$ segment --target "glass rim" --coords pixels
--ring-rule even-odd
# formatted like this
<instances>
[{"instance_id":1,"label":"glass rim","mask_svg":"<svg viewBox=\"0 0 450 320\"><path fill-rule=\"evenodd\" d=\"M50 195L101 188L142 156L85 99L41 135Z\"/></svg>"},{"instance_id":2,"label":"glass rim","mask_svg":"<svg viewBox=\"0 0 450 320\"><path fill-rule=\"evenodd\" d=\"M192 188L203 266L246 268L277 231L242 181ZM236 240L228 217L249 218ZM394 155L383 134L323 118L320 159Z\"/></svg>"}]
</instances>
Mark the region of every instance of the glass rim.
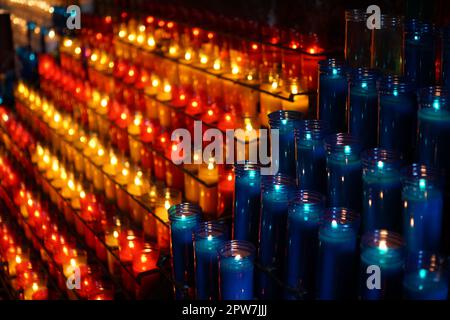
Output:
<instances>
[{"instance_id":1,"label":"glass rim","mask_svg":"<svg viewBox=\"0 0 450 320\"><path fill-rule=\"evenodd\" d=\"M396 169L400 169L400 159L397 153L394 151L382 148L373 148L362 151L361 156L361 161L364 169L368 169L372 168L377 169L391 170ZM387 167L384 166L387 164Z\"/></svg>"},{"instance_id":2,"label":"glass rim","mask_svg":"<svg viewBox=\"0 0 450 320\"><path fill-rule=\"evenodd\" d=\"M200 219L202 212L201 208L197 205L192 203L186 202L182 202L182 203L171 206L168 210L169 216L169 220L172 221L177 221L181 219L182 217L189 218L189 219L196 218Z\"/></svg>"},{"instance_id":3,"label":"glass rim","mask_svg":"<svg viewBox=\"0 0 450 320\"><path fill-rule=\"evenodd\" d=\"M389 249L402 250L405 246L405 242L402 236L395 232L384 229L375 229L377 230L372 230L365 233L364 234L361 239L361 247L367 247L380 248L384 243L384 248Z\"/></svg>"},{"instance_id":4,"label":"glass rim","mask_svg":"<svg viewBox=\"0 0 450 320\"><path fill-rule=\"evenodd\" d=\"M255 247L251 242L243 240L227 240L218 250L219 256L223 258L235 257L234 252L238 250L246 253L246 255L242 256L241 254L241 258L246 258L253 259L256 252L256 248Z\"/></svg>"},{"instance_id":5,"label":"glass rim","mask_svg":"<svg viewBox=\"0 0 450 320\"><path fill-rule=\"evenodd\" d=\"M227 228L224 224L217 221L203 221L205 222L200 222L196 227L193 232L194 236L194 239L204 239L208 238L209 234L208 235L209 232L217 234L213 238L217 238L221 236L225 236L227 232Z\"/></svg>"}]
</instances>

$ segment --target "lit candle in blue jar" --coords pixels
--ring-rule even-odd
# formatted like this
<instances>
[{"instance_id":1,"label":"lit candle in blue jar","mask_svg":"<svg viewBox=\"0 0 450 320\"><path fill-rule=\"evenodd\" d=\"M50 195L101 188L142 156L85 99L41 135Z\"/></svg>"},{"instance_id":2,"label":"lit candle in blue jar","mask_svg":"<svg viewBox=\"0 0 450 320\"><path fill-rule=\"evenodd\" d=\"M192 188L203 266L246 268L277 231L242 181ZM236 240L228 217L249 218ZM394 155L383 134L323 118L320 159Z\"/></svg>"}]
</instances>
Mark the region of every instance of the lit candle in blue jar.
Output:
<instances>
[{"instance_id":1,"label":"lit candle in blue jar","mask_svg":"<svg viewBox=\"0 0 450 320\"><path fill-rule=\"evenodd\" d=\"M220 300L252 300L254 297L253 285L254 281L254 265L255 247L250 242L241 240L232 240L226 242L219 250L219 271L220 293Z\"/></svg>"},{"instance_id":2,"label":"lit candle in blue jar","mask_svg":"<svg viewBox=\"0 0 450 320\"><path fill-rule=\"evenodd\" d=\"M273 112L268 115L269 119L270 129L277 129L279 134L278 153L278 157L274 156L275 152L272 145L272 161L274 161L273 166L278 169L278 173L284 174L295 177L296 175L295 145L294 129L298 127L301 119L303 118L302 113L294 111L289 111L280 110Z\"/></svg>"},{"instance_id":3,"label":"lit candle in blue jar","mask_svg":"<svg viewBox=\"0 0 450 320\"><path fill-rule=\"evenodd\" d=\"M433 85L435 81L435 58L436 52L435 43L435 33L433 25L413 19L405 22L404 56L405 57L404 74L411 82L415 83L417 87L421 87Z\"/></svg>"},{"instance_id":4,"label":"lit candle in blue jar","mask_svg":"<svg viewBox=\"0 0 450 320\"><path fill-rule=\"evenodd\" d=\"M403 282L404 298L410 300L447 300L448 296L448 273L446 263L443 258L436 254L421 251L413 254L410 254L407 260Z\"/></svg>"},{"instance_id":5,"label":"lit candle in blue jar","mask_svg":"<svg viewBox=\"0 0 450 320\"><path fill-rule=\"evenodd\" d=\"M450 97L447 89L438 86L420 89L418 93L419 110L418 113L418 162L437 168L446 172L446 174L450 174L450 150L449 146L450 136Z\"/></svg>"},{"instance_id":6,"label":"lit candle in blue jar","mask_svg":"<svg viewBox=\"0 0 450 320\"><path fill-rule=\"evenodd\" d=\"M330 133L347 132L347 111L346 107L348 92L347 67L344 63L332 58L319 62L319 77L318 100L318 119L325 121L329 125Z\"/></svg>"},{"instance_id":7,"label":"lit candle in blue jar","mask_svg":"<svg viewBox=\"0 0 450 320\"><path fill-rule=\"evenodd\" d=\"M292 196L295 189L295 184L294 180L284 175L279 174L275 175L265 175L261 176L261 219L259 235L259 242L258 261L262 267L271 271L273 275L281 279L284 271L283 264L285 258L286 228L288 212L288 202ZM270 275L261 270L258 274L258 297L261 299L268 299L275 298L281 291Z\"/></svg>"},{"instance_id":8,"label":"lit candle in blue jar","mask_svg":"<svg viewBox=\"0 0 450 320\"><path fill-rule=\"evenodd\" d=\"M443 193L441 189L441 183L439 174L434 170L424 165L413 164L404 170L402 180L403 220L403 233L406 243L409 252L427 251L434 252L439 252L441 243L443 208Z\"/></svg>"},{"instance_id":9,"label":"lit candle in blue jar","mask_svg":"<svg viewBox=\"0 0 450 320\"><path fill-rule=\"evenodd\" d=\"M401 232L402 228L402 197L401 195L402 189L400 167L400 162L395 153L384 149L375 148L367 150L362 153L363 175L362 173L363 187L363 202L362 229L363 233L378 229L387 229L392 231Z\"/></svg>"},{"instance_id":10,"label":"lit candle in blue jar","mask_svg":"<svg viewBox=\"0 0 450 320\"><path fill-rule=\"evenodd\" d=\"M296 145L297 173L297 180L299 189L306 190L313 190L324 193L326 192L326 153L323 140L328 131L326 123L320 120L302 120L299 128L295 130Z\"/></svg>"},{"instance_id":11,"label":"lit candle in blue jar","mask_svg":"<svg viewBox=\"0 0 450 320\"><path fill-rule=\"evenodd\" d=\"M361 149L358 139L348 134L343 133L339 133L325 137L325 145L327 153L327 194L328 206L333 207L344 207L361 212L362 196L362 176L360 155Z\"/></svg>"},{"instance_id":12,"label":"lit candle in blue jar","mask_svg":"<svg viewBox=\"0 0 450 320\"><path fill-rule=\"evenodd\" d=\"M378 101L377 84L378 74L373 70L365 68L355 68L349 72L349 97L348 101L349 123L349 133L359 138L361 145L363 149L375 147L377 146L378 125Z\"/></svg>"},{"instance_id":13,"label":"lit candle in blue jar","mask_svg":"<svg viewBox=\"0 0 450 320\"><path fill-rule=\"evenodd\" d=\"M196 205L189 203L183 203L170 207L168 211L171 228L171 242L172 264L174 279L183 289L179 287L175 287L176 298L179 299L187 298L191 293L194 282L194 262L193 239L193 232L199 224L201 219L201 209Z\"/></svg>"},{"instance_id":14,"label":"lit candle in blue jar","mask_svg":"<svg viewBox=\"0 0 450 320\"><path fill-rule=\"evenodd\" d=\"M379 146L397 152L402 159L411 160L414 154L414 147L416 143L417 113L417 99L414 86L404 78L394 75L385 75L379 82L378 93L379 91Z\"/></svg>"},{"instance_id":15,"label":"lit candle in blue jar","mask_svg":"<svg viewBox=\"0 0 450 320\"><path fill-rule=\"evenodd\" d=\"M218 284L219 275L218 272L218 250L228 239L226 227L223 223L211 222L206 222L200 223L194 232L195 277L196 298L200 300L217 300L219 291Z\"/></svg>"},{"instance_id":16,"label":"lit candle in blue jar","mask_svg":"<svg viewBox=\"0 0 450 320\"><path fill-rule=\"evenodd\" d=\"M356 213L345 208L329 208L324 213L319 230L319 240L318 261L316 291L316 299L323 300L352 299L356 298L356 277L355 277L357 258L357 238L359 230L359 215Z\"/></svg>"},{"instance_id":17,"label":"lit candle in blue jar","mask_svg":"<svg viewBox=\"0 0 450 320\"><path fill-rule=\"evenodd\" d=\"M404 243L402 237L398 234L394 232L383 229L370 231L364 234L361 240L360 271L360 297L364 300L373 300L400 299L402 296L402 280L405 256ZM379 280L373 277L378 271Z\"/></svg>"},{"instance_id":18,"label":"lit candle in blue jar","mask_svg":"<svg viewBox=\"0 0 450 320\"><path fill-rule=\"evenodd\" d=\"M249 241L256 245L258 244L258 239L260 215L261 195L261 177L259 165L246 162L245 164L237 164L234 166L235 178L234 204L233 211L233 239Z\"/></svg>"},{"instance_id":19,"label":"lit candle in blue jar","mask_svg":"<svg viewBox=\"0 0 450 320\"><path fill-rule=\"evenodd\" d=\"M294 300L304 298L309 299L314 298L316 267L317 269L318 236L320 223L325 207L325 197L318 192L302 190L297 192L289 203L287 229L288 235L287 239L285 283L290 288L285 291L285 298Z\"/></svg>"},{"instance_id":20,"label":"lit candle in blue jar","mask_svg":"<svg viewBox=\"0 0 450 320\"><path fill-rule=\"evenodd\" d=\"M448 88L450 87L450 26L448 26L443 29L442 40L443 38L442 47L442 81L444 85Z\"/></svg>"}]
</instances>

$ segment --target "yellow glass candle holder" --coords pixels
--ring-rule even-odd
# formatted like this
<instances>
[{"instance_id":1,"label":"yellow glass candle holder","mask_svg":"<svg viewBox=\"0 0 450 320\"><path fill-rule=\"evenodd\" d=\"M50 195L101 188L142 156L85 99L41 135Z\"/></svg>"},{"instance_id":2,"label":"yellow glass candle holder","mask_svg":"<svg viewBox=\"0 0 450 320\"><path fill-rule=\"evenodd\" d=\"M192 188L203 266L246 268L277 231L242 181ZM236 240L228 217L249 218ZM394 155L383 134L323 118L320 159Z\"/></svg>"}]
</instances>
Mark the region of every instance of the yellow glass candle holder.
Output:
<instances>
[{"instance_id":1,"label":"yellow glass candle holder","mask_svg":"<svg viewBox=\"0 0 450 320\"><path fill-rule=\"evenodd\" d=\"M103 166L104 178L105 195L108 201L116 201L116 185L115 178L121 169L121 167L118 162L118 159L112 150L109 153L109 161Z\"/></svg>"},{"instance_id":2,"label":"yellow glass candle holder","mask_svg":"<svg viewBox=\"0 0 450 320\"><path fill-rule=\"evenodd\" d=\"M130 166L128 162L126 162L123 167L118 173L115 177L116 185L115 184L116 197L116 201L119 209L125 212L129 210L129 195L127 194L126 187L132 178L130 172Z\"/></svg>"},{"instance_id":3,"label":"yellow glass candle holder","mask_svg":"<svg viewBox=\"0 0 450 320\"><path fill-rule=\"evenodd\" d=\"M131 181L127 186L128 193L136 197L141 197L149 191L150 186L148 180L145 179L142 171L138 170L135 174ZM131 215L134 221L138 223L142 224L146 210L135 199L131 199L129 204Z\"/></svg>"},{"instance_id":4,"label":"yellow glass candle holder","mask_svg":"<svg viewBox=\"0 0 450 320\"><path fill-rule=\"evenodd\" d=\"M142 121L142 114L138 112L138 113L135 114L133 121L128 127L129 140L130 154L131 158L134 163L140 163L142 144L139 140L140 130L141 132L140 128Z\"/></svg>"},{"instance_id":5,"label":"yellow glass candle holder","mask_svg":"<svg viewBox=\"0 0 450 320\"><path fill-rule=\"evenodd\" d=\"M309 99L308 95L300 94L302 89L300 83L296 80L287 80L287 86L286 91L292 95L293 95L293 101L282 100L282 109L285 110L295 111L300 112L304 114L308 114L309 103Z\"/></svg>"},{"instance_id":6,"label":"yellow glass candle holder","mask_svg":"<svg viewBox=\"0 0 450 320\"><path fill-rule=\"evenodd\" d=\"M213 218L217 211L217 184L219 176L218 172L218 168L213 158L211 158L208 163L200 166L198 173L198 178L205 183L197 182L199 186L199 204L202 209L202 212L209 218Z\"/></svg>"}]
</instances>

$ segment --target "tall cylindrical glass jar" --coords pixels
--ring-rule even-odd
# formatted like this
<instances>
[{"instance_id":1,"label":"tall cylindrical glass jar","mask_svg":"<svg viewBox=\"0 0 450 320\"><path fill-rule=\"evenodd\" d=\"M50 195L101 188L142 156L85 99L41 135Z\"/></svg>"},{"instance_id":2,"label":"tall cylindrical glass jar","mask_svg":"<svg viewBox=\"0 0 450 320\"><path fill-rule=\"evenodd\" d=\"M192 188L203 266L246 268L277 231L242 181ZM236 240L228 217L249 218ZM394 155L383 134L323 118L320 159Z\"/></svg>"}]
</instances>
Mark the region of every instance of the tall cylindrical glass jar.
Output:
<instances>
[{"instance_id":1,"label":"tall cylindrical glass jar","mask_svg":"<svg viewBox=\"0 0 450 320\"><path fill-rule=\"evenodd\" d=\"M303 118L302 113L294 111L289 111L279 110L269 114L270 130L275 129L279 130L279 139L278 144L279 148L279 152L278 156L274 154L274 149L272 145L271 160L275 162L272 166L278 167L278 173L292 176L296 175L295 145L294 129L299 127L300 120ZM271 144L275 143L273 140Z\"/></svg>"},{"instance_id":2,"label":"tall cylindrical glass jar","mask_svg":"<svg viewBox=\"0 0 450 320\"><path fill-rule=\"evenodd\" d=\"M261 192L261 182L260 167L256 164L247 163L245 164L235 164L235 189L234 196L233 219L233 239L238 240L245 240L257 245L258 243L259 223L260 219Z\"/></svg>"},{"instance_id":3,"label":"tall cylindrical glass jar","mask_svg":"<svg viewBox=\"0 0 450 320\"><path fill-rule=\"evenodd\" d=\"M378 75L375 70L364 68L355 68L349 72L349 88L348 111L348 121L349 133L359 138L362 148L372 148L377 146L378 134L378 104L377 83Z\"/></svg>"},{"instance_id":4,"label":"tall cylindrical glass jar","mask_svg":"<svg viewBox=\"0 0 450 320\"><path fill-rule=\"evenodd\" d=\"M188 203L180 203L169 208L169 218L171 225L171 242L172 264L174 279L183 289L176 285L175 291L177 300L186 298L190 295L193 288L194 280L194 262L193 239L193 233L200 222L201 218L201 209L196 205Z\"/></svg>"},{"instance_id":5,"label":"tall cylindrical glass jar","mask_svg":"<svg viewBox=\"0 0 450 320\"><path fill-rule=\"evenodd\" d=\"M330 128L330 133L347 132L347 105L346 107L348 92L347 67L343 62L331 58L319 62L319 77L318 100L318 118L328 123Z\"/></svg>"},{"instance_id":6,"label":"tall cylindrical glass jar","mask_svg":"<svg viewBox=\"0 0 450 320\"><path fill-rule=\"evenodd\" d=\"M325 194L326 190L326 153L324 145L324 138L327 134L328 129L327 124L320 120L302 120L299 127L295 130L297 169L297 183L300 190L314 190Z\"/></svg>"},{"instance_id":7,"label":"tall cylindrical glass jar","mask_svg":"<svg viewBox=\"0 0 450 320\"><path fill-rule=\"evenodd\" d=\"M368 29L366 24L368 16L365 10L357 9L352 10L347 10L345 13L346 24L345 33L345 58L348 64L352 67L370 67L371 57L371 52L372 30Z\"/></svg>"},{"instance_id":8,"label":"tall cylindrical glass jar","mask_svg":"<svg viewBox=\"0 0 450 320\"><path fill-rule=\"evenodd\" d=\"M406 78L420 88L421 87L434 85L435 79L435 57L436 53L435 42L435 33L433 25L413 19L405 22L404 51L405 58L404 69L404 74Z\"/></svg>"},{"instance_id":9,"label":"tall cylindrical glass jar","mask_svg":"<svg viewBox=\"0 0 450 320\"><path fill-rule=\"evenodd\" d=\"M363 169L362 177L363 183L363 203L362 226L363 233L368 231L372 231L378 229L385 229L398 232L402 231L402 209L401 192L402 188L401 183L400 162L396 154L385 149L374 148L364 151L361 156Z\"/></svg>"},{"instance_id":10,"label":"tall cylindrical glass jar","mask_svg":"<svg viewBox=\"0 0 450 320\"><path fill-rule=\"evenodd\" d=\"M409 252L417 252L422 250L435 252L439 252L441 245L443 210L443 193L441 189L441 179L438 172L424 165L414 164L404 169L402 180L403 220L403 233L406 243Z\"/></svg>"},{"instance_id":11,"label":"tall cylindrical glass jar","mask_svg":"<svg viewBox=\"0 0 450 320\"><path fill-rule=\"evenodd\" d=\"M380 20L380 29L374 29L373 34L373 53L371 67L379 70L383 73L401 74L403 71L403 38L404 34L403 29L403 19L398 16L384 15L383 13ZM389 44L389 50L386 50L386 44Z\"/></svg>"},{"instance_id":12,"label":"tall cylindrical glass jar","mask_svg":"<svg viewBox=\"0 0 450 320\"><path fill-rule=\"evenodd\" d=\"M297 192L293 198L289 203L288 212L287 231L288 235L287 240L285 282L288 287L293 290L286 289L284 294L285 298L294 300L304 298L310 299L314 297L315 287L315 274L317 265L318 235L319 227L325 206L325 197L320 193L313 191L302 190Z\"/></svg>"},{"instance_id":13,"label":"tall cylindrical glass jar","mask_svg":"<svg viewBox=\"0 0 450 320\"><path fill-rule=\"evenodd\" d=\"M196 298L199 300L217 300L219 292L218 287L219 283L218 264L218 251L228 238L227 233L226 226L221 223L208 221L201 223L198 225L194 232L194 244L195 266L195 278Z\"/></svg>"},{"instance_id":14,"label":"tall cylindrical glass jar","mask_svg":"<svg viewBox=\"0 0 450 320\"><path fill-rule=\"evenodd\" d=\"M413 159L413 153L416 140L417 116L417 99L415 93L415 87L404 78L396 75L386 75L379 80L378 85L378 95L379 123L378 130L379 146L397 152L402 159L409 160Z\"/></svg>"},{"instance_id":15,"label":"tall cylindrical glass jar","mask_svg":"<svg viewBox=\"0 0 450 320\"><path fill-rule=\"evenodd\" d=\"M241 240L233 240L225 242L219 250L219 271L220 293L220 300L253 300L254 296L253 284L254 282L254 267L255 247L249 242Z\"/></svg>"},{"instance_id":16,"label":"tall cylindrical glass jar","mask_svg":"<svg viewBox=\"0 0 450 320\"><path fill-rule=\"evenodd\" d=\"M400 299L402 295L402 281L404 262L404 245L402 237L397 233L383 229L369 231L363 235L361 240L360 273L360 297L364 300L375 300ZM369 277L374 273L374 266L379 268L380 274L379 287L377 287L377 280L370 281Z\"/></svg>"},{"instance_id":17,"label":"tall cylindrical glass jar","mask_svg":"<svg viewBox=\"0 0 450 320\"><path fill-rule=\"evenodd\" d=\"M443 29L442 40L442 84L448 88L450 87L450 26L448 26Z\"/></svg>"},{"instance_id":18,"label":"tall cylindrical glass jar","mask_svg":"<svg viewBox=\"0 0 450 320\"><path fill-rule=\"evenodd\" d=\"M346 207L360 212L362 201L362 176L360 155L361 151L361 147L358 140L353 136L343 133L339 133L325 137L325 145L327 153L327 195L328 205L334 207Z\"/></svg>"},{"instance_id":19,"label":"tall cylindrical glass jar","mask_svg":"<svg viewBox=\"0 0 450 320\"><path fill-rule=\"evenodd\" d=\"M276 175L265 175L261 177L261 218L259 236L259 243L258 260L262 267L271 270L275 276L281 277L284 270L283 264L285 256L286 227L288 212L288 202L292 195L295 188L295 182L289 176L278 174ZM258 287L258 297L261 299L270 299L275 297L280 293L280 289L271 277L266 272L260 271L257 279Z\"/></svg>"},{"instance_id":20,"label":"tall cylindrical glass jar","mask_svg":"<svg viewBox=\"0 0 450 320\"><path fill-rule=\"evenodd\" d=\"M448 176L450 173L450 150L449 146L450 136L450 98L449 91L442 87L430 87L421 89L418 93L418 101L419 105L418 118L418 162L443 170Z\"/></svg>"},{"instance_id":21,"label":"tall cylindrical glass jar","mask_svg":"<svg viewBox=\"0 0 450 320\"><path fill-rule=\"evenodd\" d=\"M322 220L319 232L319 253L317 273L316 292L316 299L323 300L352 299L356 297L356 279L355 274L356 270L357 248L357 238L359 226L359 215L345 208L338 208L334 207L326 210Z\"/></svg>"},{"instance_id":22,"label":"tall cylindrical glass jar","mask_svg":"<svg viewBox=\"0 0 450 320\"><path fill-rule=\"evenodd\" d=\"M406 262L405 273L403 281L404 295L405 299L412 300L447 300L448 296L448 270L444 258L436 254L422 251L409 255Z\"/></svg>"}]
</instances>

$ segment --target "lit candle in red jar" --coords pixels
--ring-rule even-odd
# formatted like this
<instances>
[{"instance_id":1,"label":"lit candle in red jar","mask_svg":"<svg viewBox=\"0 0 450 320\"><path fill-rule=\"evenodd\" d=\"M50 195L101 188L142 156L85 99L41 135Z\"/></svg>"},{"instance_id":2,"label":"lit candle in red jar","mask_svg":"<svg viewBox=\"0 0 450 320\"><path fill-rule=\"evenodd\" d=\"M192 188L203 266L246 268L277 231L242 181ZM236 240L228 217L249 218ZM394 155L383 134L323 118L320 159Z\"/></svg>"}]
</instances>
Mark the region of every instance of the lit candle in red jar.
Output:
<instances>
[{"instance_id":1,"label":"lit candle in red jar","mask_svg":"<svg viewBox=\"0 0 450 320\"><path fill-rule=\"evenodd\" d=\"M232 169L228 168L229 169L221 170L219 178L218 187L218 215L220 216L226 213L231 213L233 201L234 183L234 173Z\"/></svg>"},{"instance_id":2,"label":"lit candle in red jar","mask_svg":"<svg viewBox=\"0 0 450 320\"><path fill-rule=\"evenodd\" d=\"M150 244L146 243L141 251L135 255L132 266L133 272L136 277L141 273L156 269L158 261L159 255L159 251L154 247Z\"/></svg>"},{"instance_id":3,"label":"lit candle in red jar","mask_svg":"<svg viewBox=\"0 0 450 320\"><path fill-rule=\"evenodd\" d=\"M166 151L170 149L171 143L168 132L163 132L158 138L158 140L155 146L159 153L154 153L154 158L153 156L154 164L154 170L156 179L160 181L165 181L166 160L165 159L162 155L164 155Z\"/></svg>"},{"instance_id":4,"label":"lit candle in red jar","mask_svg":"<svg viewBox=\"0 0 450 320\"><path fill-rule=\"evenodd\" d=\"M171 124L171 128L175 129L180 128L184 128L186 125L186 118L184 113L184 109L186 108L188 100L187 95L185 91L179 87L175 87L173 95L174 99L169 104L173 107L169 110L170 114Z\"/></svg>"},{"instance_id":5,"label":"lit candle in red jar","mask_svg":"<svg viewBox=\"0 0 450 320\"><path fill-rule=\"evenodd\" d=\"M141 251L142 247L142 240L138 237L135 234L131 229L122 233L119 239L119 256L120 260L124 263L132 263L134 257L137 253Z\"/></svg>"},{"instance_id":6,"label":"lit candle in red jar","mask_svg":"<svg viewBox=\"0 0 450 320\"><path fill-rule=\"evenodd\" d=\"M194 136L194 121L199 118L203 111L202 103L199 97L195 97L191 98L186 108L185 112L188 116L186 119L186 126L189 131L191 134L191 136Z\"/></svg>"},{"instance_id":7,"label":"lit candle in red jar","mask_svg":"<svg viewBox=\"0 0 450 320\"><path fill-rule=\"evenodd\" d=\"M306 88L309 90L313 90L317 89L318 81L318 61L325 59L324 49L319 46L317 36L310 36L309 39L306 39L305 48L306 54L302 53L301 58L302 56L303 77L306 84Z\"/></svg>"},{"instance_id":8,"label":"lit candle in red jar","mask_svg":"<svg viewBox=\"0 0 450 320\"><path fill-rule=\"evenodd\" d=\"M130 66L128 69L128 70L124 79L124 82L128 84L134 84L137 79L139 78L139 72L136 66Z\"/></svg>"},{"instance_id":9,"label":"lit candle in red jar","mask_svg":"<svg viewBox=\"0 0 450 320\"><path fill-rule=\"evenodd\" d=\"M166 185L173 188L180 189L184 189L184 175L183 171L179 168L177 166L174 162L181 163L185 156L183 151L178 149L178 143L175 141L170 143L170 148L167 149L165 153L167 158L171 160L167 160L165 165L166 169L165 176Z\"/></svg>"}]
</instances>

